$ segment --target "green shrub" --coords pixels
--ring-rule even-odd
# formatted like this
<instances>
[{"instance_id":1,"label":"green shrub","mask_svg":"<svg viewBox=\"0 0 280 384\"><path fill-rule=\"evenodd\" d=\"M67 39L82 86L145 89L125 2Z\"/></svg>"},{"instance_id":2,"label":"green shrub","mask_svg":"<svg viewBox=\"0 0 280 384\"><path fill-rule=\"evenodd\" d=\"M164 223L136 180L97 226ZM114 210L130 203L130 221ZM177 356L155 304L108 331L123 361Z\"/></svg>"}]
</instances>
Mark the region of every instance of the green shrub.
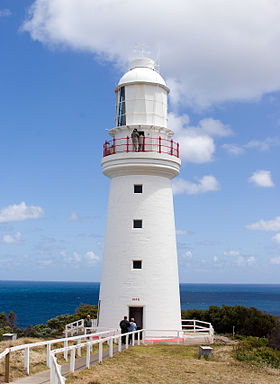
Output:
<instances>
[{"instance_id":1,"label":"green shrub","mask_svg":"<svg viewBox=\"0 0 280 384\"><path fill-rule=\"evenodd\" d=\"M216 332L224 334L228 333L232 333L233 327L234 326L237 333L242 336L266 337L274 331L276 327L276 317L269 314L263 313L253 307L249 308L241 306L229 306L223 305L221 308L217 306L209 306L208 310L191 310L182 311L182 319L195 319L208 322L212 324Z\"/></svg>"}]
</instances>

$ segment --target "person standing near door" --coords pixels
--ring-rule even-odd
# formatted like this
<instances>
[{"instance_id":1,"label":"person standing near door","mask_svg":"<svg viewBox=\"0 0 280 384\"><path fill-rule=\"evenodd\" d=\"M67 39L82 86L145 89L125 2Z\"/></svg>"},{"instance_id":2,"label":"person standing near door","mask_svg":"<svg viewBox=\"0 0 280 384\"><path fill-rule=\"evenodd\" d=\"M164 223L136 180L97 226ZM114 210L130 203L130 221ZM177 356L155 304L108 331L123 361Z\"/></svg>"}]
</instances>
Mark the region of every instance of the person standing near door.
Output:
<instances>
[{"instance_id":1,"label":"person standing near door","mask_svg":"<svg viewBox=\"0 0 280 384\"><path fill-rule=\"evenodd\" d=\"M137 326L135 322L135 319L132 317L130 320L130 325L128 329L128 332L132 332L136 331ZM129 344L131 344L132 338L132 334L130 334L129 337Z\"/></svg>"},{"instance_id":2,"label":"person standing near door","mask_svg":"<svg viewBox=\"0 0 280 384\"><path fill-rule=\"evenodd\" d=\"M124 316L124 318L120 323L121 333L123 334L127 333L130 326L130 322L127 320L127 316ZM126 336L122 336L122 344L125 344L126 342Z\"/></svg>"}]
</instances>

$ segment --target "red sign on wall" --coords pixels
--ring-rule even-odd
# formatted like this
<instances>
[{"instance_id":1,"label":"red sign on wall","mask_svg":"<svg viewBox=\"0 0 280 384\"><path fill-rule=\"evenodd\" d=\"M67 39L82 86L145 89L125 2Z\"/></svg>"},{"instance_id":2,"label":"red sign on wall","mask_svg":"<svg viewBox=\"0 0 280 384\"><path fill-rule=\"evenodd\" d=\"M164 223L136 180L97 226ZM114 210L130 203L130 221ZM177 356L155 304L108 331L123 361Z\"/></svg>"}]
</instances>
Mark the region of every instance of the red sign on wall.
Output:
<instances>
[{"instance_id":1,"label":"red sign on wall","mask_svg":"<svg viewBox=\"0 0 280 384\"><path fill-rule=\"evenodd\" d=\"M132 301L140 301L140 298L132 298Z\"/></svg>"}]
</instances>

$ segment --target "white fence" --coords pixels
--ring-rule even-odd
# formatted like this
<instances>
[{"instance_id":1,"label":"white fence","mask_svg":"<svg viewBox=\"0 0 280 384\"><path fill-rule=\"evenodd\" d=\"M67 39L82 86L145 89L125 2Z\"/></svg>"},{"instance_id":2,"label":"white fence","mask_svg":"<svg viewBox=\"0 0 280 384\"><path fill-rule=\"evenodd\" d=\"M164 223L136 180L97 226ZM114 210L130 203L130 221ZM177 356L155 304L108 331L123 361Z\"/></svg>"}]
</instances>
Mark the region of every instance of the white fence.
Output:
<instances>
[{"instance_id":1,"label":"white fence","mask_svg":"<svg viewBox=\"0 0 280 384\"><path fill-rule=\"evenodd\" d=\"M185 338L200 337L209 336L211 340L212 344L214 341L214 329L211 323L198 320L196 320L182 319L182 329Z\"/></svg>"},{"instance_id":2,"label":"white fence","mask_svg":"<svg viewBox=\"0 0 280 384\"><path fill-rule=\"evenodd\" d=\"M65 328L65 335L67 338L70 334L72 338L73 337L75 333L77 336L80 332L87 333L95 331L97 328L97 319L91 319L91 327L85 327L84 322L85 322L84 318L66 325Z\"/></svg>"},{"instance_id":3,"label":"white fence","mask_svg":"<svg viewBox=\"0 0 280 384\"><path fill-rule=\"evenodd\" d=\"M129 335L131 335L131 345L135 346L135 335L138 334L137 340L137 344L140 345L140 334L142 339L142 343L158 341L169 341L181 343L190 338L201 338L201 342L205 342L206 338L212 343L214 342L214 330L211 323L195 320L182 320L182 330L140 330L121 335L118 330L112 329L101 331L99 327L98 332L71 337L21 345L9 348L0 353L0 360L5 357L9 357L11 353L15 351L24 350L24 369L29 376L30 368L29 358L30 356L30 349L42 346L46 346L47 351L46 364L51 370L50 376L51 378L51 384L64 384L65 380L61 373L61 366L57 364L56 354L63 352L65 361L68 361L68 353L70 350L70 370L72 373L75 369L75 359L76 353L80 357L82 348L87 348L86 359L86 366L89 368L92 345L99 344L99 362L102 362L103 356L103 345L106 341L109 345L109 357L113 357L113 343L117 342L119 353L122 349L121 344L121 338L125 336L125 348L127 349L129 345ZM62 343L64 348L55 349L51 349L52 345ZM72 329L76 327L73 324L77 323L77 328L79 328L83 320L72 323ZM69 342L76 342L77 344L69 346ZM5 378L8 378L8 374L5 373ZM6 361L6 369L8 364ZM71 333L71 326L69 330Z\"/></svg>"},{"instance_id":4,"label":"white fence","mask_svg":"<svg viewBox=\"0 0 280 384\"><path fill-rule=\"evenodd\" d=\"M51 351L50 358L50 384L64 384L66 379L62 374L61 370L61 366L57 362L56 354L61 353L66 353L70 352L70 372L75 372L75 363L76 349L79 355L79 349L86 348L86 367L90 369L90 361L92 346L97 344L99 345L98 360L100 364L103 360L103 345L106 341L109 346L109 358L113 357L114 351L114 342L118 345L117 351L120 352L122 351L122 338L125 338L124 348L128 350L129 344L129 340L131 337L131 346L135 346L135 340L139 346L142 338L142 343L146 342L145 341L145 330L138 330L133 332L129 332L125 334L117 334L106 337L100 337L97 339L86 342L79 345L75 345L54 350ZM135 336L138 335L137 340L136 340Z\"/></svg>"},{"instance_id":5,"label":"white fence","mask_svg":"<svg viewBox=\"0 0 280 384\"><path fill-rule=\"evenodd\" d=\"M50 363L51 345L56 344L63 343L65 351L64 355L64 359L67 361L68 358L67 349L69 341L76 341L77 343L76 347L78 348L78 355L81 356L80 349L81 342L83 339L87 339L99 337L99 338L104 337L110 336L117 333L117 330L109 329L109 330L96 333L97 332L86 335L82 335L73 337L58 339L51 340L42 342L30 343L7 348L0 354L0 360L9 354L16 351L24 350L24 369L29 376L30 368L29 358L30 356L30 349L37 347L46 346L47 352L46 363L47 367L50 367Z\"/></svg>"}]
</instances>

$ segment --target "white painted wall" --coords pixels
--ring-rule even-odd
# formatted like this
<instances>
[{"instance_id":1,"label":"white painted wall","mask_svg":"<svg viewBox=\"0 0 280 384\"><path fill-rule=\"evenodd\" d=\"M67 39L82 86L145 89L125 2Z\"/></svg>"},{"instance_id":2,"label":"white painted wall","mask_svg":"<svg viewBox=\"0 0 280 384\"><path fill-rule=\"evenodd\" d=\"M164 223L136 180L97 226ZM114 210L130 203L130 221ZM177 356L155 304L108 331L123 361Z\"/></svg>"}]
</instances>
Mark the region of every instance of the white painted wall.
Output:
<instances>
[{"instance_id":1,"label":"white painted wall","mask_svg":"<svg viewBox=\"0 0 280 384\"><path fill-rule=\"evenodd\" d=\"M144 306L144 327L148 329L181 329L181 322L177 259L173 201L170 178L150 175L126 175L112 178L109 199L106 233L104 249L102 278L100 292L101 305L100 309L99 326L104 327L116 327L124 315L128 315L128 306ZM142 270L132 270L132 259L141 259L143 266ZM143 229L133 229L133 219L143 219ZM143 194L134 194L134 184L143 184ZM139 298L137 302L132 299Z\"/></svg>"}]
</instances>

